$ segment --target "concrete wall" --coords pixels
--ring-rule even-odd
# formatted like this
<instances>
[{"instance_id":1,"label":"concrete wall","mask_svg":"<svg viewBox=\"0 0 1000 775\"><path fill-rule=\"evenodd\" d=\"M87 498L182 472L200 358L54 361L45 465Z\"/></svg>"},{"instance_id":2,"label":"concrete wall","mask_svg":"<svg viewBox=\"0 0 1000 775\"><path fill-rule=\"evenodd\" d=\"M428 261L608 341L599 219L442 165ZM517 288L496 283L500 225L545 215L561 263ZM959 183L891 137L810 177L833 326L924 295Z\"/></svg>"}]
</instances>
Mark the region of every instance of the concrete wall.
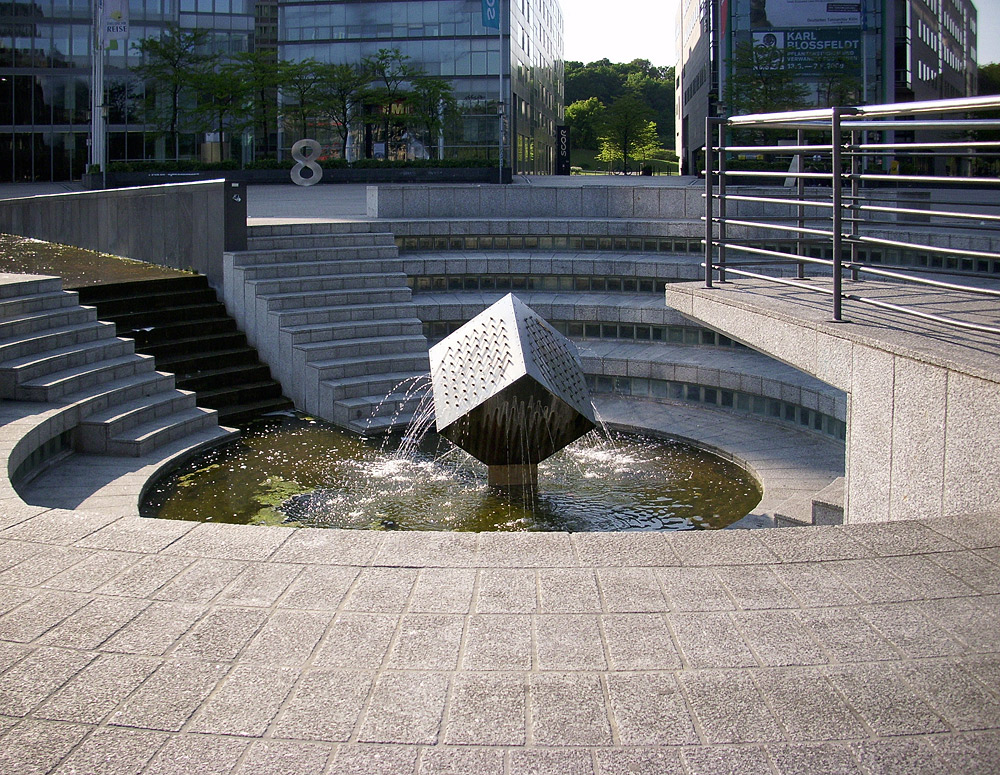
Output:
<instances>
[{"instance_id":1,"label":"concrete wall","mask_svg":"<svg viewBox=\"0 0 1000 775\"><path fill-rule=\"evenodd\" d=\"M919 350L901 336L898 342L866 335L861 327L791 319L756 303L752 294L718 287L711 290L691 284L666 286L666 303L686 315L848 393L845 523L880 522L953 515L993 509L1000 500L1000 478L997 474L997 445L1000 438L1000 359L984 352L980 364L952 357L948 350L929 342Z\"/></svg>"},{"instance_id":2,"label":"concrete wall","mask_svg":"<svg viewBox=\"0 0 1000 775\"><path fill-rule=\"evenodd\" d=\"M112 190L38 196L0 201L0 231L99 251L178 269L191 270L207 275L213 287L220 288L222 281L222 254L226 246L225 223L234 221L232 207L226 208L226 181L212 181ZM245 200L235 202L237 213L242 203L245 246Z\"/></svg>"}]
</instances>

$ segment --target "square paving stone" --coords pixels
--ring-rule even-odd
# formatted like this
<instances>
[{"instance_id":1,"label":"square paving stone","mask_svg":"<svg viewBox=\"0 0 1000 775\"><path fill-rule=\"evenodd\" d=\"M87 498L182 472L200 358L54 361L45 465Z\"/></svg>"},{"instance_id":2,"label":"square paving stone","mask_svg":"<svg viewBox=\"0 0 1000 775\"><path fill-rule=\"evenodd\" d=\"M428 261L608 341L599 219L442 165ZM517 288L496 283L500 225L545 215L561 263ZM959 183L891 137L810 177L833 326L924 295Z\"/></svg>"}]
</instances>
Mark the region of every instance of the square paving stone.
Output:
<instances>
[{"instance_id":1,"label":"square paving stone","mask_svg":"<svg viewBox=\"0 0 1000 775\"><path fill-rule=\"evenodd\" d=\"M829 744L810 745L800 744L785 746L769 745L768 750L781 775L801 775L805 773L812 775L861 775L862 771L856 759L848 747Z\"/></svg>"},{"instance_id":2,"label":"square paving stone","mask_svg":"<svg viewBox=\"0 0 1000 775\"><path fill-rule=\"evenodd\" d=\"M685 566L746 565L777 563L779 557L750 531L685 531L671 535L673 541L671 545Z\"/></svg>"},{"instance_id":3,"label":"square paving stone","mask_svg":"<svg viewBox=\"0 0 1000 775\"><path fill-rule=\"evenodd\" d=\"M249 743L245 740L197 735L185 735L170 739L147 768L144 775L190 775L195 772L199 775L226 775L232 771Z\"/></svg>"},{"instance_id":4,"label":"square paving stone","mask_svg":"<svg viewBox=\"0 0 1000 775\"><path fill-rule=\"evenodd\" d=\"M44 548L40 545L30 543L22 541L16 541L0 539L0 573L17 565L33 556L37 555L43 552Z\"/></svg>"},{"instance_id":5,"label":"square paving stone","mask_svg":"<svg viewBox=\"0 0 1000 775\"><path fill-rule=\"evenodd\" d=\"M82 649L94 649L116 633L139 615L149 606L149 602L141 600L100 597L94 599L63 622L40 638L39 642L48 645Z\"/></svg>"},{"instance_id":6,"label":"square paving stone","mask_svg":"<svg viewBox=\"0 0 1000 775\"><path fill-rule=\"evenodd\" d=\"M929 556L930 560L981 593L990 594L1000 593L1000 564L990 561L987 553L978 554L970 551L942 553Z\"/></svg>"},{"instance_id":7,"label":"square paving stone","mask_svg":"<svg viewBox=\"0 0 1000 775\"><path fill-rule=\"evenodd\" d=\"M722 582L741 609L782 609L799 607L796 599L770 567L747 567L719 568L716 572Z\"/></svg>"},{"instance_id":8,"label":"square paving stone","mask_svg":"<svg viewBox=\"0 0 1000 775\"><path fill-rule=\"evenodd\" d=\"M871 606L861 606L857 608L858 613L906 656L912 658L942 656L961 653L965 649L960 643L933 624L922 614L917 606L911 603L899 603Z\"/></svg>"},{"instance_id":9,"label":"square paving stone","mask_svg":"<svg viewBox=\"0 0 1000 775\"><path fill-rule=\"evenodd\" d=\"M997 619L985 614L977 599L964 599L960 598L935 600L919 601L914 605L929 620L965 645L968 650L982 652L995 652L997 648Z\"/></svg>"},{"instance_id":10,"label":"square paving stone","mask_svg":"<svg viewBox=\"0 0 1000 775\"><path fill-rule=\"evenodd\" d=\"M828 679L877 736L925 734L946 731L947 727L943 721L904 680L895 667L885 664L874 663L834 668L828 668Z\"/></svg>"},{"instance_id":11,"label":"square paving stone","mask_svg":"<svg viewBox=\"0 0 1000 775\"><path fill-rule=\"evenodd\" d=\"M0 676L0 714L15 716L25 716L84 668L95 658L94 654L54 648L38 648Z\"/></svg>"},{"instance_id":12,"label":"square paving stone","mask_svg":"<svg viewBox=\"0 0 1000 775\"><path fill-rule=\"evenodd\" d=\"M96 590L99 594L125 596L139 598L150 597L194 562L192 558L163 556L144 557L114 578L108 581Z\"/></svg>"},{"instance_id":13,"label":"square paving stone","mask_svg":"<svg viewBox=\"0 0 1000 775\"><path fill-rule=\"evenodd\" d=\"M155 599L168 601L190 603L206 603L212 600L247 567L246 563L216 559L197 559L170 582L151 595Z\"/></svg>"},{"instance_id":14,"label":"square paving stone","mask_svg":"<svg viewBox=\"0 0 1000 775\"><path fill-rule=\"evenodd\" d=\"M570 568L540 570L538 574L540 607L542 613L598 613L602 607L599 599L594 571L589 570Z\"/></svg>"},{"instance_id":15,"label":"square paving stone","mask_svg":"<svg viewBox=\"0 0 1000 775\"><path fill-rule=\"evenodd\" d=\"M865 737L867 732L819 670L791 669L753 670L756 681L776 718L782 725L791 739L797 741L842 740Z\"/></svg>"},{"instance_id":16,"label":"square paving stone","mask_svg":"<svg viewBox=\"0 0 1000 775\"><path fill-rule=\"evenodd\" d=\"M0 573L0 584L24 587L30 587L43 584L44 582L92 555L92 551L60 546L45 546L17 564Z\"/></svg>"},{"instance_id":17,"label":"square paving stone","mask_svg":"<svg viewBox=\"0 0 1000 775\"><path fill-rule=\"evenodd\" d=\"M941 552L959 550L961 546L938 530L932 529L926 524L918 522L886 522L884 523L871 523L853 524L845 528L851 538L866 546L875 554L883 556L903 556L920 553Z\"/></svg>"},{"instance_id":18,"label":"square paving stone","mask_svg":"<svg viewBox=\"0 0 1000 775\"><path fill-rule=\"evenodd\" d=\"M603 670L607 668L599 625L599 616L569 614L559 615L554 614L535 616L536 645L539 670Z\"/></svg>"},{"instance_id":19,"label":"square paving stone","mask_svg":"<svg viewBox=\"0 0 1000 775\"><path fill-rule=\"evenodd\" d=\"M672 568L657 572L671 605L671 609L679 612L696 611L733 610L736 606L719 578L710 568Z\"/></svg>"},{"instance_id":20,"label":"square paving stone","mask_svg":"<svg viewBox=\"0 0 1000 775\"><path fill-rule=\"evenodd\" d=\"M673 550L668 536L660 533L642 533L583 532L571 534L571 540L582 565L622 568L627 567L653 567L680 566L680 560Z\"/></svg>"},{"instance_id":21,"label":"square paving stone","mask_svg":"<svg viewBox=\"0 0 1000 775\"><path fill-rule=\"evenodd\" d=\"M532 666L532 648L531 639L532 617L527 615L488 614L469 616L461 668L465 670L528 671Z\"/></svg>"},{"instance_id":22,"label":"square paving stone","mask_svg":"<svg viewBox=\"0 0 1000 775\"><path fill-rule=\"evenodd\" d=\"M115 635L103 644L103 650L137 654L162 655L180 639L204 613L204 609L191 605L155 602L150 605Z\"/></svg>"},{"instance_id":23,"label":"square paving stone","mask_svg":"<svg viewBox=\"0 0 1000 775\"><path fill-rule=\"evenodd\" d=\"M376 684L358 738L362 742L406 743L413 744L432 744L437 741L448 691L448 675L426 672L386 672L381 675Z\"/></svg>"},{"instance_id":24,"label":"square paving stone","mask_svg":"<svg viewBox=\"0 0 1000 775\"><path fill-rule=\"evenodd\" d=\"M213 609L186 634L173 652L173 656L218 660L233 660L259 630L268 617L265 610L220 607Z\"/></svg>"},{"instance_id":25,"label":"square paving stone","mask_svg":"<svg viewBox=\"0 0 1000 775\"><path fill-rule=\"evenodd\" d=\"M174 660L161 665L151 677L114 712L107 723L114 725L178 732L212 691L220 679L225 676L229 666L191 660Z\"/></svg>"},{"instance_id":26,"label":"square paving stone","mask_svg":"<svg viewBox=\"0 0 1000 775\"><path fill-rule=\"evenodd\" d=\"M370 564L384 538L384 534L378 531L315 529L290 530L282 528L288 535L287 539L274 554L272 561L291 563L316 563L325 565L362 566Z\"/></svg>"},{"instance_id":27,"label":"square paving stone","mask_svg":"<svg viewBox=\"0 0 1000 775\"><path fill-rule=\"evenodd\" d=\"M18 607L0 617L0 639L11 641L29 643L51 630L75 612L87 605L92 599L88 596L56 591L45 591L32 596L26 592L27 599Z\"/></svg>"},{"instance_id":28,"label":"square paving stone","mask_svg":"<svg viewBox=\"0 0 1000 775\"><path fill-rule=\"evenodd\" d=\"M423 568L420 572L409 605L409 611L416 613L468 613L471 607L476 575L476 571L472 569L456 568Z\"/></svg>"},{"instance_id":29,"label":"square paving stone","mask_svg":"<svg viewBox=\"0 0 1000 775\"><path fill-rule=\"evenodd\" d=\"M287 667L268 667L260 665L237 665L227 676L220 686L204 704L190 726L190 731L227 735L257 737L262 736L277 713L299 675L297 671Z\"/></svg>"},{"instance_id":30,"label":"square paving stone","mask_svg":"<svg viewBox=\"0 0 1000 775\"><path fill-rule=\"evenodd\" d=\"M217 602L233 606L270 607L288 588L302 570L302 566L274 563L250 563L240 574L218 597Z\"/></svg>"},{"instance_id":31,"label":"square paving stone","mask_svg":"<svg viewBox=\"0 0 1000 775\"><path fill-rule=\"evenodd\" d=\"M956 735L935 736L931 739L935 747L955 772L963 774L987 775L995 770L996 762L1000 761L1000 731L991 730L986 732L975 732Z\"/></svg>"},{"instance_id":32,"label":"square paving stone","mask_svg":"<svg viewBox=\"0 0 1000 775\"><path fill-rule=\"evenodd\" d=\"M418 775L474 775L504 775L504 755L502 751L496 750L460 748L445 748L439 747L424 749L418 768Z\"/></svg>"},{"instance_id":33,"label":"square paving stone","mask_svg":"<svg viewBox=\"0 0 1000 775\"><path fill-rule=\"evenodd\" d=\"M17 643L13 643L0 640L0 675L4 672L18 661L34 650L31 647Z\"/></svg>"},{"instance_id":34,"label":"square paving stone","mask_svg":"<svg viewBox=\"0 0 1000 775\"><path fill-rule=\"evenodd\" d=\"M597 770L598 775L635 775L639 773L654 773L658 775L686 775L686 771L682 763L680 752L676 750L622 748L601 750L596 752Z\"/></svg>"},{"instance_id":35,"label":"square paving stone","mask_svg":"<svg viewBox=\"0 0 1000 775\"><path fill-rule=\"evenodd\" d=\"M105 526L121 518L117 515L80 511L70 511L59 509L51 509L28 520L23 521L3 531L3 537L46 543L67 545L72 544Z\"/></svg>"},{"instance_id":36,"label":"square paving stone","mask_svg":"<svg viewBox=\"0 0 1000 775\"><path fill-rule=\"evenodd\" d=\"M536 572L532 570L512 569L482 569L479 574L479 587L475 610L479 613L535 613L538 607L538 596L536 582Z\"/></svg>"},{"instance_id":37,"label":"square paving stone","mask_svg":"<svg viewBox=\"0 0 1000 775\"><path fill-rule=\"evenodd\" d=\"M940 751L935 748L930 737L913 739L865 741L858 744L858 755L861 765L861 771L866 775L892 775L896 773L940 773L949 771L948 763Z\"/></svg>"},{"instance_id":38,"label":"square paving stone","mask_svg":"<svg viewBox=\"0 0 1000 775\"><path fill-rule=\"evenodd\" d=\"M452 745L522 746L526 739L526 698L527 688L525 676L517 673L460 673L453 680L453 690L448 721L443 742Z\"/></svg>"},{"instance_id":39,"label":"square paving stone","mask_svg":"<svg viewBox=\"0 0 1000 775\"><path fill-rule=\"evenodd\" d=\"M758 538L784 562L816 562L839 559L857 559L871 556L871 550L863 544L852 537L850 529L846 530L839 526L812 526L808 527L761 531Z\"/></svg>"},{"instance_id":40,"label":"square paving stone","mask_svg":"<svg viewBox=\"0 0 1000 775\"><path fill-rule=\"evenodd\" d=\"M316 667L336 667L348 669L375 669L381 666L398 624L398 616L386 614L372 614L344 612L337 615L320 647L315 659Z\"/></svg>"},{"instance_id":41,"label":"square paving stone","mask_svg":"<svg viewBox=\"0 0 1000 775\"><path fill-rule=\"evenodd\" d=\"M353 567L314 565L307 565L301 572L278 603L279 607L333 611L339 608L345 596L357 577L360 569Z\"/></svg>"},{"instance_id":42,"label":"square paving stone","mask_svg":"<svg viewBox=\"0 0 1000 775\"><path fill-rule=\"evenodd\" d=\"M102 728L97 730L72 753L55 772L59 775L76 775L83 772L89 775L131 775L139 773L169 738L166 734L141 730L118 728Z\"/></svg>"},{"instance_id":43,"label":"square paving stone","mask_svg":"<svg viewBox=\"0 0 1000 775\"><path fill-rule=\"evenodd\" d=\"M37 597L41 594L48 594L38 589L29 589L0 585L0 616L5 615L32 599Z\"/></svg>"},{"instance_id":44,"label":"square paving stone","mask_svg":"<svg viewBox=\"0 0 1000 775\"><path fill-rule=\"evenodd\" d=\"M907 680L950 725L959 730L995 729L1000 727L1000 699L995 695L1000 686L993 685L994 695L987 691L984 686L956 664L931 664L919 663L909 666L903 666L901 672Z\"/></svg>"},{"instance_id":45,"label":"square paving stone","mask_svg":"<svg viewBox=\"0 0 1000 775\"><path fill-rule=\"evenodd\" d=\"M684 748L683 755L690 775L755 775L759 773L768 773L770 768L767 757L760 747L725 748L712 746L699 748Z\"/></svg>"},{"instance_id":46,"label":"square paving stone","mask_svg":"<svg viewBox=\"0 0 1000 775\"><path fill-rule=\"evenodd\" d=\"M883 558L879 561L891 572L898 576L905 578L920 598L943 597L963 597L975 594L975 589L931 560L929 556L913 555L912 556Z\"/></svg>"},{"instance_id":47,"label":"square paving stone","mask_svg":"<svg viewBox=\"0 0 1000 775\"><path fill-rule=\"evenodd\" d=\"M419 749L414 746L390 745L342 745L337 747L329 772L344 775L411 775L415 773Z\"/></svg>"},{"instance_id":48,"label":"square paving stone","mask_svg":"<svg viewBox=\"0 0 1000 775\"><path fill-rule=\"evenodd\" d=\"M614 670L673 670L681 667L681 660L663 616L659 614L610 614L601 617L607 645L610 668Z\"/></svg>"},{"instance_id":49,"label":"square paving stone","mask_svg":"<svg viewBox=\"0 0 1000 775\"><path fill-rule=\"evenodd\" d=\"M546 746L606 746L611 744L612 738L604 692L599 676L593 674L573 673L557 674L533 674L530 679L531 736L535 744Z\"/></svg>"},{"instance_id":50,"label":"square paving stone","mask_svg":"<svg viewBox=\"0 0 1000 775\"><path fill-rule=\"evenodd\" d=\"M254 638L241 655L242 659L260 664L302 666L309 659L330 623L332 614L321 611L279 610L270 615L261 630Z\"/></svg>"},{"instance_id":51,"label":"square paving stone","mask_svg":"<svg viewBox=\"0 0 1000 775\"><path fill-rule=\"evenodd\" d=\"M253 743L234 775L290 775L290 773L322 773L327 765L332 750L325 745L275 740L261 740Z\"/></svg>"},{"instance_id":52,"label":"square paving stone","mask_svg":"<svg viewBox=\"0 0 1000 775\"><path fill-rule=\"evenodd\" d=\"M681 676L681 681L704 734L711 744L778 741L782 739L782 733L753 682L748 671L724 670L685 672Z\"/></svg>"},{"instance_id":53,"label":"square paving stone","mask_svg":"<svg viewBox=\"0 0 1000 775\"><path fill-rule=\"evenodd\" d=\"M857 662L898 659L898 651L857 613L856 609L833 608L829 609L811 609L798 612L798 616L807 630L811 633L830 655L833 661L842 662Z\"/></svg>"},{"instance_id":54,"label":"square paving stone","mask_svg":"<svg viewBox=\"0 0 1000 775\"><path fill-rule=\"evenodd\" d=\"M965 547L972 548L986 548L1000 546L1000 523L995 514L981 514L965 516L950 516L946 520L938 519L924 520L923 525L929 529Z\"/></svg>"},{"instance_id":55,"label":"square paving stone","mask_svg":"<svg viewBox=\"0 0 1000 775\"><path fill-rule=\"evenodd\" d=\"M4 772L14 775L44 775L52 771L81 740L91 731L91 727L44 721L35 721L29 719L7 732L2 739Z\"/></svg>"},{"instance_id":56,"label":"square paving stone","mask_svg":"<svg viewBox=\"0 0 1000 775\"><path fill-rule=\"evenodd\" d=\"M521 749L510 752L508 775L596 775L591 753L586 750L549 751L534 749Z\"/></svg>"},{"instance_id":57,"label":"square paving stone","mask_svg":"<svg viewBox=\"0 0 1000 775\"><path fill-rule=\"evenodd\" d=\"M45 582L45 586L77 592L90 592L97 588L128 568L137 561L136 555L119 552L101 551L93 554L72 567L57 574Z\"/></svg>"},{"instance_id":58,"label":"square paving stone","mask_svg":"<svg viewBox=\"0 0 1000 775\"><path fill-rule=\"evenodd\" d=\"M733 616L747 643L753 652L764 666L778 666L820 664L829 661L826 653L808 633L794 611L765 610L735 612Z\"/></svg>"},{"instance_id":59,"label":"square paving stone","mask_svg":"<svg viewBox=\"0 0 1000 775\"><path fill-rule=\"evenodd\" d=\"M671 614L666 618L672 628L683 658L689 666L696 668L737 667L757 666L757 662L752 652L743 640L739 630L728 614L721 612Z\"/></svg>"},{"instance_id":60,"label":"square paving stone","mask_svg":"<svg viewBox=\"0 0 1000 775\"><path fill-rule=\"evenodd\" d=\"M484 532L478 534L478 555L477 562L480 567L538 567L543 568L574 567L578 565L567 533L543 532L523 533Z\"/></svg>"},{"instance_id":61,"label":"square paving stone","mask_svg":"<svg viewBox=\"0 0 1000 775\"><path fill-rule=\"evenodd\" d=\"M372 673L328 670L315 670L308 672L302 677L291 698L282 710L274 728L274 736L282 738L312 740L347 741L352 735L372 685Z\"/></svg>"},{"instance_id":62,"label":"square paving stone","mask_svg":"<svg viewBox=\"0 0 1000 775\"><path fill-rule=\"evenodd\" d=\"M647 569L625 569L598 569L598 577L606 610L613 613L650 612L661 612L667 610L666 602L655 574Z\"/></svg>"},{"instance_id":63,"label":"square paving stone","mask_svg":"<svg viewBox=\"0 0 1000 775\"><path fill-rule=\"evenodd\" d=\"M785 564L773 566L772 570L791 591L800 604L805 607L835 606L854 605L860 602L861 598L824 564Z\"/></svg>"},{"instance_id":64,"label":"square paving stone","mask_svg":"<svg viewBox=\"0 0 1000 775\"><path fill-rule=\"evenodd\" d=\"M375 613L398 613L405 609L418 572L410 568L366 568L361 571L353 589L347 598L346 605L347 610Z\"/></svg>"},{"instance_id":65,"label":"square paving stone","mask_svg":"<svg viewBox=\"0 0 1000 775\"><path fill-rule=\"evenodd\" d=\"M77 541L76 545L86 548L118 550L139 553L154 553L160 551L197 526L197 523L179 520L149 519L134 516L119 519Z\"/></svg>"},{"instance_id":66,"label":"square paving stone","mask_svg":"<svg viewBox=\"0 0 1000 775\"><path fill-rule=\"evenodd\" d=\"M245 526L219 523L199 523L195 528L186 533L164 549L161 553L207 558L253 561L265 560L272 556L284 542L297 532L284 527L256 527L252 530L247 530Z\"/></svg>"},{"instance_id":67,"label":"square paving stone","mask_svg":"<svg viewBox=\"0 0 1000 775\"><path fill-rule=\"evenodd\" d=\"M453 670L457 667L465 617L457 615L411 614L401 617L398 637L389 656L387 666L392 669L409 670Z\"/></svg>"},{"instance_id":68,"label":"square paving stone","mask_svg":"<svg viewBox=\"0 0 1000 775\"><path fill-rule=\"evenodd\" d=\"M400 531L386 534L371 564L376 565L435 567L472 567L476 566L477 538L476 533L417 531Z\"/></svg>"},{"instance_id":69,"label":"square paving stone","mask_svg":"<svg viewBox=\"0 0 1000 775\"><path fill-rule=\"evenodd\" d=\"M676 745L697 743L698 739L683 696L673 676L668 674L627 674L611 673L606 676L611 708L620 740L622 745Z\"/></svg>"},{"instance_id":70,"label":"square paving stone","mask_svg":"<svg viewBox=\"0 0 1000 775\"><path fill-rule=\"evenodd\" d=\"M117 654L106 654L99 657L82 670L61 689L34 711L35 717L74 722L99 723L114 710L161 665L160 659Z\"/></svg>"},{"instance_id":71,"label":"square paving stone","mask_svg":"<svg viewBox=\"0 0 1000 775\"><path fill-rule=\"evenodd\" d=\"M908 582L910 581L891 572L886 564L875 558L861 560L836 561L825 564L833 572L866 603L884 603L917 599L921 597Z\"/></svg>"}]
</instances>

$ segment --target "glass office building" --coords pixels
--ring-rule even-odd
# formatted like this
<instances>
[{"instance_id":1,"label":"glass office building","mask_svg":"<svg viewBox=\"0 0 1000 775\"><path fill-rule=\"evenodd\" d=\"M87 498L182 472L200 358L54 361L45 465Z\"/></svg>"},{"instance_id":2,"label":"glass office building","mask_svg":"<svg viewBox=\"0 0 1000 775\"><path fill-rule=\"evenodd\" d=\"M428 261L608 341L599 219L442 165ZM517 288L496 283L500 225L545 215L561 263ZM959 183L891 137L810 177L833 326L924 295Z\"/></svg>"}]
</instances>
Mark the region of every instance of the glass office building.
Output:
<instances>
[{"instance_id":1,"label":"glass office building","mask_svg":"<svg viewBox=\"0 0 1000 775\"><path fill-rule=\"evenodd\" d=\"M554 169L555 126L563 121L563 63L562 16L557 0L512 0L501 16L502 32L481 26L481 0L370 0L309 2L274 0L130 0L130 38L108 53L105 68L109 162L173 158L161 134L142 124L143 83L130 72L139 61L133 45L145 37L158 35L168 24L209 30L213 49L233 53L258 49L276 50L280 59L357 63L381 49L398 49L426 73L450 81L462 113L461 126L445 154L496 157L499 131L497 115L501 69L507 119L506 160L516 173L549 173ZM0 181L51 181L79 179L87 166L90 101L90 41L93 35L93 0L0 0ZM197 159L202 138L190 132L181 139L180 157Z\"/></svg>"},{"instance_id":2,"label":"glass office building","mask_svg":"<svg viewBox=\"0 0 1000 775\"><path fill-rule=\"evenodd\" d=\"M496 114L501 95L500 74L503 70L503 100L507 117L505 158L515 173L552 173L555 161L555 126L563 121L563 20L557 0L509 0L509 14L501 13L501 32L483 26L480 0L367 0L342 2L291 0L278 0L279 57L291 61L313 59L323 62L355 64L383 49L397 49L425 74L446 79L451 84L462 115L461 130L448 139L444 156L496 157L500 123Z\"/></svg>"}]
</instances>

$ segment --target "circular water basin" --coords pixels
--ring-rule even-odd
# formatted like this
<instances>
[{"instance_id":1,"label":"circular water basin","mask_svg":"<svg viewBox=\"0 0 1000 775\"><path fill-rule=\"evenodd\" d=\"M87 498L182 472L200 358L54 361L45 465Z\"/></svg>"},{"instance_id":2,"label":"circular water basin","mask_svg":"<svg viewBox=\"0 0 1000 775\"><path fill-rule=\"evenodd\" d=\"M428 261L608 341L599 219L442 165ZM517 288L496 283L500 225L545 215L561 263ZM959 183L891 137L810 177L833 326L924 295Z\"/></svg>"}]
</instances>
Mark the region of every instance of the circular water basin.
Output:
<instances>
[{"instance_id":1,"label":"circular water basin","mask_svg":"<svg viewBox=\"0 0 1000 775\"><path fill-rule=\"evenodd\" d=\"M160 480L149 492L141 510L144 516L198 521L362 529L485 531L626 531L711 529L724 527L748 514L762 496L755 479L737 465L685 444L619 433L591 433L539 465L538 493L502 493L488 487L486 467L433 433L404 453L397 451L401 437L361 438L302 415L283 415L247 426L238 441L203 454Z\"/></svg>"}]
</instances>

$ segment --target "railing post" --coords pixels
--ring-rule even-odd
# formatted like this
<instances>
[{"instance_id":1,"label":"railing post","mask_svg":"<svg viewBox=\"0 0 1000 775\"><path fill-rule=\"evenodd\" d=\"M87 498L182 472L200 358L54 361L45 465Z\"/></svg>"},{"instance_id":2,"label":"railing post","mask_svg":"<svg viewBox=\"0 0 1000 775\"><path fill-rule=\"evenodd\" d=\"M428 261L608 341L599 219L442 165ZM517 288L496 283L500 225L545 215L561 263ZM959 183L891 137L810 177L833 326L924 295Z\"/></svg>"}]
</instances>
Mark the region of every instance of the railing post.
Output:
<instances>
[{"instance_id":1,"label":"railing post","mask_svg":"<svg viewBox=\"0 0 1000 775\"><path fill-rule=\"evenodd\" d=\"M798 161L797 168L798 176L796 180L796 198L799 203L797 207L797 225L800 230L805 227L805 207L803 203L805 196L805 178L801 176L805 171L805 151L799 151L796 157ZM796 253L800 256L804 255L805 242L800 231L796 240ZM796 143L800 148L805 145L805 131L799 128L796 133ZM805 263L800 261L797 265L797 279L805 279Z\"/></svg>"},{"instance_id":2,"label":"railing post","mask_svg":"<svg viewBox=\"0 0 1000 775\"><path fill-rule=\"evenodd\" d=\"M841 109L836 107L832 109L831 128L831 186L832 206L833 296L833 320L842 321L842 210L842 186L841 163L842 154L841 141Z\"/></svg>"},{"instance_id":3,"label":"railing post","mask_svg":"<svg viewBox=\"0 0 1000 775\"><path fill-rule=\"evenodd\" d=\"M705 243L704 247L705 281L706 287L711 288L713 284L713 223L714 219L713 212L713 170L714 166L713 149L713 138L712 134L713 122L712 117L706 117L705 126L704 164L706 211L705 209Z\"/></svg>"},{"instance_id":4,"label":"railing post","mask_svg":"<svg viewBox=\"0 0 1000 775\"><path fill-rule=\"evenodd\" d=\"M719 223L718 231L719 235L718 262L719 282L726 282L725 264L726 260L726 242L727 236L725 220L727 216L726 187L726 131L727 127L725 121L718 121L718 156L717 161L719 170L718 179Z\"/></svg>"},{"instance_id":5,"label":"railing post","mask_svg":"<svg viewBox=\"0 0 1000 775\"><path fill-rule=\"evenodd\" d=\"M862 158L860 149L858 149L859 135L858 130L852 130L850 135L851 139L851 201L850 205L851 221L851 237L856 237L860 232L858 221L861 213L859 200L860 194L860 179ZM857 266L859 259L859 246L856 240L852 239L850 244L851 276L851 281L857 281L859 277Z\"/></svg>"}]
</instances>

